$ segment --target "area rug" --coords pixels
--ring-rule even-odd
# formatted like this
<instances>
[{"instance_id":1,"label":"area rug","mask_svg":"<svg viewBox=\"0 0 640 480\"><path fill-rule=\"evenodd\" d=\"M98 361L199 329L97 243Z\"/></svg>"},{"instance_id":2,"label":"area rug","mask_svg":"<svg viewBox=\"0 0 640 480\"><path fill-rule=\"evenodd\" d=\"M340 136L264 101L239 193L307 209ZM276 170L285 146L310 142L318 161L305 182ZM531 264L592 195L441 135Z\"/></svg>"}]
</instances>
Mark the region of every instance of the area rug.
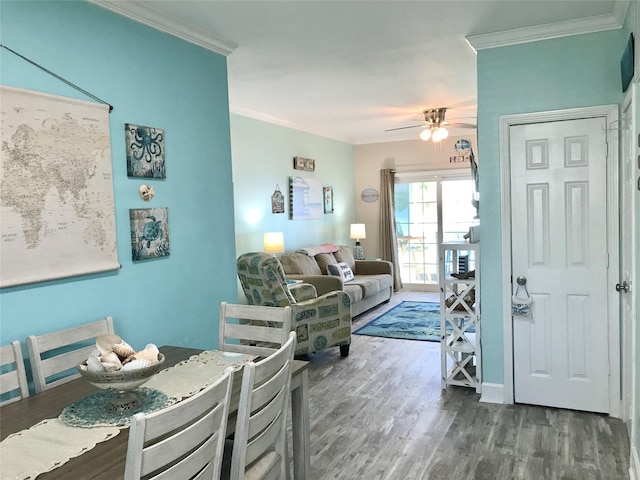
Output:
<instances>
[{"instance_id":1,"label":"area rug","mask_svg":"<svg viewBox=\"0 0 640 480\"><path fill-rule=\"evenodd\" d=\"M354 334L392 338L440 342L440 303L430 302L403 301L398 305L353 332Z\"/></svg>"}]
</instances>

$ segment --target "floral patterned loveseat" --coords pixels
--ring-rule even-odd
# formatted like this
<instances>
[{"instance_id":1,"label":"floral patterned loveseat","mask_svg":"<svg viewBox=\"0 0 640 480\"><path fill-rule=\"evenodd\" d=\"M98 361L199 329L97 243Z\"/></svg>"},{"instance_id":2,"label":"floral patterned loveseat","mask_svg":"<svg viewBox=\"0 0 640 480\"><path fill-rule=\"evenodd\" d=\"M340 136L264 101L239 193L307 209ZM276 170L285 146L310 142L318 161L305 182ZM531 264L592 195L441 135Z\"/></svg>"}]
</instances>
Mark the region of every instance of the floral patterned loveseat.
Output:
<instances>
[{"instance_id":1,"label":"floral patterned loveseat","mask_svg":"<svg viewBox=\"0 0 640 480\"><path fill-rule=\"evenodd\" d=\"M318 296L315 286L307 284L288 285L282 265L277 258L262 252L254 252L240 255L237 260L237 273L248 303L253 305L274 306L278 307L291 306L293 319L292 328L297 332L297 342L296 355L311 353L335 346L340 346L341 357L348 356L351 339L351 317L349 296L344 291L334 291Z\"/></svg>"}]
</instances>

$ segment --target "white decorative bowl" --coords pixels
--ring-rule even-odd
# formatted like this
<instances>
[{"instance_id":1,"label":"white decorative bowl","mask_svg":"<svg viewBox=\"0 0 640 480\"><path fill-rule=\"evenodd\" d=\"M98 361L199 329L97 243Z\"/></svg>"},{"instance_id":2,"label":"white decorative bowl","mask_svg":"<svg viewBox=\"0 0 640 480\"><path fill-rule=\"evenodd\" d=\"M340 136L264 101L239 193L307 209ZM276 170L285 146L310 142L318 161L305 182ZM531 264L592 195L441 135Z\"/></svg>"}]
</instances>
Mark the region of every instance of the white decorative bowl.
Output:
<instances>
[{"instance_id":1,"label":"white decorative bowl","mask_svg":"<svg viewBox=\"0 0 640 480\"><path fill-rule=\"evenodd\" d=\"M83 377L88 380L91 384L100 389L110 389L119 393L107 406L107 410L112 411L117 411L132 410L138 408L141 402L131 390L135 389L146 382L155 374L163 368L165 358L163 354L159 352L158 357L159 362L150 366L135 370L122 370L107 372L94 372L88 370L86 362L80 364L76 367Z\"/></svg>"}]
</instances>

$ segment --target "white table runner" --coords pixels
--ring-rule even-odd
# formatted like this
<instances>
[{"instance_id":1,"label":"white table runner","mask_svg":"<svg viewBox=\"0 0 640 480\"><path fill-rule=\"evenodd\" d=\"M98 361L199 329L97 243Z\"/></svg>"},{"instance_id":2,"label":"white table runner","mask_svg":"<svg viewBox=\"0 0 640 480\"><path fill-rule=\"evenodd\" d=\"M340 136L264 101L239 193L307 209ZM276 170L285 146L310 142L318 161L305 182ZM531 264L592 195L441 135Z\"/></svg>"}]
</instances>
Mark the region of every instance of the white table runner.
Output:
<instances>
[{"instance_id":1,"label":"white table runner","mask_svg":"<svg viewBox=\"0 0 640 480\"><path fill-rule=\"evenodd\" d=\"M86 428L68 426L58 418L45 420L28 429L12 434L0 443L0 478L4 480L15 479L28 480L36 478L40 474L55 469L69 460L94 448L96 444L110 439L118 434L123 427L107 427L103 426ZM160 391L169 397L169 405L195 394L221 377L227 367L232 366L237 370L255 357L235 354L227 355L219 351L205 351L160 372L143 385Z\"/></svg>"}]
</instances>

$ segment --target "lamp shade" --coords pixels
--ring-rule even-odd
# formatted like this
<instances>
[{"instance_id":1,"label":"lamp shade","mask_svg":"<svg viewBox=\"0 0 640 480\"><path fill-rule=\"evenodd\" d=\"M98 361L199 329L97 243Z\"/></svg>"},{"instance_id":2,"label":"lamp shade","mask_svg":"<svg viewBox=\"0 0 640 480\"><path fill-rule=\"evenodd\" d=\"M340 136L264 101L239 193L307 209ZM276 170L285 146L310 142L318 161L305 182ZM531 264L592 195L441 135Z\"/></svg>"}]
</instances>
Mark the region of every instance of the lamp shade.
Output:
<instances>
[{"instance_id":1,"label":"lamp shade","mask_svg":"<svg viewBox=\"0 0 640 480\"><path fill-rule=\"evenodd\" d=\"M350 227L350 238L353 239L362 239L366 238L366 231L365 224L361 223L357 223L359 224L351 224Z\"/></svg>"},{"instance_id":2,"label":"lamp shade","mask_svg":"<svg viewBox=\"0 0 640 480\"><path fill-rule=\"evenodd\" d=\"M263 240L264 248L264 252L273 254L280 253L284 253L284 237L282 232L265 232Z\"/></svg>"}]
</instances>

